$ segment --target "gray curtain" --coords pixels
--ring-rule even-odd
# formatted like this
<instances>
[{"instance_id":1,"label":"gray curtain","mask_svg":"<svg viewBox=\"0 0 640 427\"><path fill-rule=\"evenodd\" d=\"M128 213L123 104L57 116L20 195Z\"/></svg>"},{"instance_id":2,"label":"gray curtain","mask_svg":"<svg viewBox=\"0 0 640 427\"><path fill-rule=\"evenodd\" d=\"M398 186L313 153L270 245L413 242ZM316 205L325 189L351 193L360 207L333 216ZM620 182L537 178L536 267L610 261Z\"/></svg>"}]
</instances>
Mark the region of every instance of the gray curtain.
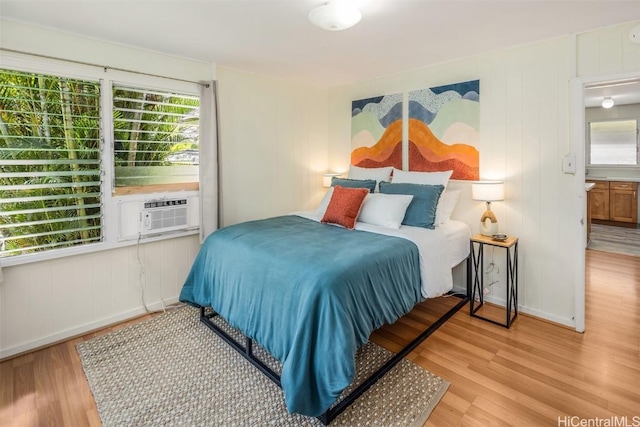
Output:
<instances>
[{"instance_id":1,"label":"gray curtain","mask_svg":"<svg viewBox=\"0 0 640 427\"><path fill-rule=\"evenodd\" d=\"M200 84L200 115L199 172L200 212L200 242L202 243L207 236L218 228L219 221L218 202L218 153L217 86L214 80Z\"/></svg>"}]
</instances>

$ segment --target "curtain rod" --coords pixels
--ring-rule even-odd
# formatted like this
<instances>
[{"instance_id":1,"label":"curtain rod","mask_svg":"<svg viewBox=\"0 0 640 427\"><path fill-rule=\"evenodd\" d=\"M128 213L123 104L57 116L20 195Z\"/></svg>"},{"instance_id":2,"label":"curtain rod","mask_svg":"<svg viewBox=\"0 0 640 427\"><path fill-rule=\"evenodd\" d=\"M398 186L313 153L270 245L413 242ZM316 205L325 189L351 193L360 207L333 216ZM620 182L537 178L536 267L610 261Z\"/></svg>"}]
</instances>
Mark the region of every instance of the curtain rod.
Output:
<instances>
[{"instance_id":1,"label":"curtain rod","mask_svg":"<svg viewBox=\"0 0 640 427\"><path fill-rule=\"evenodd\" d=\"M103 68L106 72L108 69L142 75L153 77L168 79L188 83L192 83L209 87L209 84L197 81L175 78L161 75L131 70L105 65L98 64L75 60L59 58L47 55L16 50L2 47L0 47L0 51L4 51L14 53L28 55L48 59L67 62L82 65Z\"/></svg>"}]
</instances>

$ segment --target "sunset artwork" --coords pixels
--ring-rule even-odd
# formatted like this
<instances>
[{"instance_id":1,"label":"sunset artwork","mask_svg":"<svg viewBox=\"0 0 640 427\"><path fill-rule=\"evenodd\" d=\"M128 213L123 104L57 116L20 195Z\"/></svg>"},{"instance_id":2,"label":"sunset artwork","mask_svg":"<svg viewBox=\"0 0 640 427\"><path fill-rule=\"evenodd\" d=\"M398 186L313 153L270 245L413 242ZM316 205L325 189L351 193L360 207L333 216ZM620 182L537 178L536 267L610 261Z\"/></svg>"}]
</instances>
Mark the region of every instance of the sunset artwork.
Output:
<instances>
[{"instance_id":1,"label":"sunset artwork","mask_svg":"<svg viewBox=\"0 0 640 427\"><path fill-rule=\"evenodd\" d=\"M479 153L476 147L479 145L479 80L459 83L426 89L412 91L408 92L408 154L410 171L439 171L454 170L451 179L466 180L479 180Z\"/></svg>"},{"instance_id":2,"label":"sunset artwork","mask_svg":"<svg viewBox=\"0 0 640 427\"><path fill-rule=\"evenodd\" d=\"M353 150L351 154L351 164L356 166L372 168L390 166L402 169L402 93L358 100L352 102L351 139Z\"/></svg>"}]
</instances>

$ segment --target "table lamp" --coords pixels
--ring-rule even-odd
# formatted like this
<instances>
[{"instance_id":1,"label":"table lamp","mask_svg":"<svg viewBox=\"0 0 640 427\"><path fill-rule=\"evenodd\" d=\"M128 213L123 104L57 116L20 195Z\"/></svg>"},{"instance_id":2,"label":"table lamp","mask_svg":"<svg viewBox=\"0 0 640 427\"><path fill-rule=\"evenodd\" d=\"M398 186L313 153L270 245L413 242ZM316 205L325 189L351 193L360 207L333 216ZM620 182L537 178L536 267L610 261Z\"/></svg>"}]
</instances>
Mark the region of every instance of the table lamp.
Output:
<instances>
[{"instance_id":1,"label":"table lamp","mask_svg":"<svg viewBox=\"0 0 640 427\"><path fill-rule=\"evenodd\" d=\"M323 187L327 188L331 187L332 178L335 177L337 177L341 175L340 173L324 173L323 176Z\"/></svg>"},{"instance_id":2,"label":"table lamp","mask_svg":"<svg viewBox=\"0 0 640 427\"><path fill-rule=\"evenodd\" d=\"M495 215L491 210L491 201L497 201L504 200L504 185L502 181L480 181L472 183L472 199L486 202L487 209L483 214L480 220L480 231L482 235L491 236L498 233L498 223Z\"/></svg>"}]
</instances>

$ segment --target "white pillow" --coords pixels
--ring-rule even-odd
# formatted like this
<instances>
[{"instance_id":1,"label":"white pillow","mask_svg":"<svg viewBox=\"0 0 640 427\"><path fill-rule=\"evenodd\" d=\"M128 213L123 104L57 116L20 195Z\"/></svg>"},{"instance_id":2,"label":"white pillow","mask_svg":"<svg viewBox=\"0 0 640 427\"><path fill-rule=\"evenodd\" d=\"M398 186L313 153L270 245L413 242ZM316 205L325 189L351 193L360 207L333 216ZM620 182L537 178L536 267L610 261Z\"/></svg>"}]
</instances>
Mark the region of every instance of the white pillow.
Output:
<instances>
[{"instance_id":1,"label":"white pillow","mask_svg":"<svg viewBox=\"0 0 640 427\"><path fill-rule=\"evenodd\" d=\"M389 228L399 229L402 223L407 209L413 198L413 195L382 194L381 193L371 193L366 196L359 215L357 221Z\"/></svg>"},{"instance_id":2,"label":"white pillow","mask_svg":"<svg viewBox=\"0 0 640 427\"><path fill-rule=\"evenodd\" d=\"M390 181L390 178L393 167L369 168L364 168L350 165L348 174L348 178L351 179L363 180L370 179L376 180L375 192L379 191L378 187L379 181Z\"/></svg>"},{"instance_id":3,"label":"white pillow","mask_svg":"<svg viewBox=\"0 0 640 427\"><path fill-rule=\"evenodd\" d=\"M324 216L325 213L329 204L334 188L335 187L330 187L317 208L316 209L315 214L321 217Z\"/></svg>"},{"instance_id":4,"label":"white pillow","mask_svg":"<svg viewBox=\"0 0 640 427\"><path fill-rule=\"evenodd\" d=\"M450 221L451 216L454 210L461 193L461 189L449 189L442 192L437 207L436 211L435 224L436 226L445 224Z\"/></svg>"},{"instance_id":5,"label":"white pillow","mask_svg":"<svg viewBox=\"0 0 640 427\"><path fill-rule=\"evenodd\" d=\"M429 185L442 185L446 188L448 182L453 171L435 172L413 172L400 170L393 168L393 183L407 183Z\"/></svg>"}]
</instances>

